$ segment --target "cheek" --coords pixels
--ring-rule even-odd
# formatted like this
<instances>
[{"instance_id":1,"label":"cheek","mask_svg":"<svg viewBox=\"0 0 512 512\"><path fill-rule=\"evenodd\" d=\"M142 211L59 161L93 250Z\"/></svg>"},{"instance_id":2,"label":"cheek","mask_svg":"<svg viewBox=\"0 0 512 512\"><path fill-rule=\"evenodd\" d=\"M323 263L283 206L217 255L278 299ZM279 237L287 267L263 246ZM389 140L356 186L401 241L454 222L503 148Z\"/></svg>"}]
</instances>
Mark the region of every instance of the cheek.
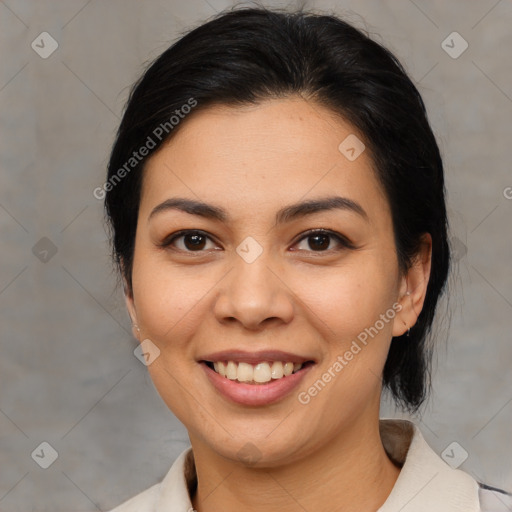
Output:
<instances>
[{"instance_id":1,"label":"cheek","mask_svg":"<svg viewBox=\"0 0 512 512\"><path fill-rule=\"evenodd\" d=\"M297 301L297 312L326 340L340 341L344 344L354 339L365 329L371 327L393 304L396 290L397 272L393 272L393 263L369 253L337 267L292 266L285 269L282 277L286 285L282 291L290 301ZM198 266L182 266L178 268L159 256L141 252L134 262L133 284L138 320L145 336L174 353L179 349L183 350L204 321L211 322L213 313L212 295L215 295L216 286L224 273L221 268L200 270ZM392 322L388 322L382 330L387 333L392 327ZM288 288L293 292L290 297Z\"/></svg>"},{"instance_id":2,"label":"cheek","mask_svg":"<svg viewBox=\"0 0 512 512\"><path fill-rule=\"evenodd\" d=\"M374 325L379 319L381 314L385 314L391 309L389 316L395 316L392 308L396 295L398 274L391 265L386 265L377 258L363 258L359 262L325 272L304 273L297 277L294 289L299 297L315 314L321 321L317 326L325 335L326 339L336 339L343 344L335 348L341 348L348 343L366 329ZM389 319L383 327L380 322L377 327L386 334L391 333L392 323Z\"/></svg>"},{"instance_id":3,"label":"cheek","mask_svg":"<svg viewBox=\"0 0 512 512\"><path fill-rule=\"evenodd\" d=\"M364 265L364 271L340 272L315 281L315 285L303 289L300 294L313 312L309 317L325 348L321 368L297 392L298 409L308 416L306 422L311 430L322 430L327 437L336 433L341 426L353 421L366 411L379 406L381 386L381 375L388 353L395 313L393 292L395 281L383 277L376 266Z\"/></svg>"},{"instance_id":4,"label":"cheek","mask_svg":"<svg viewBox=\"0 0 512 512\"><path fill-rule=\"evenodd\" d=\"M134 266L133 285L139 324L144 329L146 334L158 341L163 342L169 338L182 339L175 334L183 331L200 308L207 292L211 288L212 284L206 273L198 272L196 268L184 268L179 270L159 261L152 261L148 258L144 263Z\"/></svg>"},{"instance_id":5,"label":"cheek","mask_svg":"<svg viewBox=\"0 0 512 512\"><path fill-rule=\"evenodd\" d=\"M198 268L177 268L149 256L145 260L142 254L133 272L133 286L137 316L144 338L150 339L160 350L159 355L147 368L153 382L161 397L177 418L186 425L190 425L190 418L195 418L198 424L209 425L208 415L193 397L198 368L192 351L194 347L193 340L204 320L205 308L208 298L207 294L214 284L212 277L208 278L208 273L198 271Z\"/></svg>"}]
</instances>

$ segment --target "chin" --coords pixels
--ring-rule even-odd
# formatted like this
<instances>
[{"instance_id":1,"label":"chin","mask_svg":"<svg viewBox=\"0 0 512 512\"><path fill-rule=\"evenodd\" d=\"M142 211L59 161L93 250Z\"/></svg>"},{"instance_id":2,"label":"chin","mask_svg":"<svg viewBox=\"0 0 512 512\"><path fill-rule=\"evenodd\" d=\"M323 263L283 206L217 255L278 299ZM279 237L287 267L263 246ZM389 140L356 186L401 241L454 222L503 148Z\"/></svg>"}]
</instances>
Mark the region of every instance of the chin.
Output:
<instances>
[{"instance_id":1,"label":"chin","mask_svg":"<svg viewBox=\"0 0 512 512\"><path fill-rule=\"evenodd\" d=\"M276 432L271 431L276 428L275 422L271 429L266 429L259 435L255 435L254 429L248 429L247 433L235 435L231 437L223 435L221 440L205 439L211 450L223 457L232 461L239 462L247 467L258 468L266 468L275 467L291 463L302 458L308 450L304 445L303 435L299 436L292 436L289 430L284 430L284 435L280 435ZM309 451L313 451L312 447Z\"/></svg>"}]
</instances>

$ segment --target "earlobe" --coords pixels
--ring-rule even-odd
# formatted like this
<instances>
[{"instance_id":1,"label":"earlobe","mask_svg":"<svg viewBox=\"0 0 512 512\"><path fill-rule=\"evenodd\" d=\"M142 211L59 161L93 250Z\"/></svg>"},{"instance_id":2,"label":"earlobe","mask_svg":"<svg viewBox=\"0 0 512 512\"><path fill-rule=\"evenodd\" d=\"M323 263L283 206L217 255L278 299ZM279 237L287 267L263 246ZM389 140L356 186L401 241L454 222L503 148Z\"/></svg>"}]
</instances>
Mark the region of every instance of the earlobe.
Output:
<instances>
[{"instance_id":1,"label":"earlobe","mask_svg":"<svg viewBox=\"0 0 512 512\"><path fill-rule=\"evenodd\" d=\"M132 333L134 337L140 341L140 327L138 326L138 322L132 296L125 295L125 300L128 311L132 324Z\"/></svg>"},{"instance_id":2,"label":"earlobe","mask_svg":"<svg viewBox=\"0 0 512 512\"><path fill-rule=\"evenodd\" d=\"M397 337L401 336L407 332L408 335L412 324L407 322L411 322L411 309L410 300L411 292L407 289L400 297L398 302L400 305L400 309L394 320L392 334L393 337Z\"/></svg>"},{"instance_id":3,"label":"earlobe","mask_svg":"<svg viewBox=\"0 0 512 512\"><path fill-rule=\"evenodd\" d=\"M125 280L123 278L124 284L124 290L125 303L131 320L132 326L132 332L135 338L138 339L140 338L140 329L138 325L138 322L136 310L134 302L133 294L130 290Z\"/></svg>"},{"instance_id":4,"label":"earlobe","mask_svg":"<svg viewBox=\"0 0 512 512\"><path fill-rule=\"evenodd\" d=\"M141 341L140 337L141 335L141 331L139 326L135 323L133 323L132 326L132 333L135 338L139 341Z\"/></svg>"},{"instance_id":5,"label":"earlobe","mask_svg":"<svg viewBox=\"0 0 512 512\"><path fill-rule=\"evenodd\" d=\"M430 233L423 234L420 249L403 279L401 289L399 302L402 308L396 318L399 321L394 323L393 330L393 336L400 336L409 331L415 324L424 304L429 280L431 267L432 241Z\"/></svg>"}]
</instances>

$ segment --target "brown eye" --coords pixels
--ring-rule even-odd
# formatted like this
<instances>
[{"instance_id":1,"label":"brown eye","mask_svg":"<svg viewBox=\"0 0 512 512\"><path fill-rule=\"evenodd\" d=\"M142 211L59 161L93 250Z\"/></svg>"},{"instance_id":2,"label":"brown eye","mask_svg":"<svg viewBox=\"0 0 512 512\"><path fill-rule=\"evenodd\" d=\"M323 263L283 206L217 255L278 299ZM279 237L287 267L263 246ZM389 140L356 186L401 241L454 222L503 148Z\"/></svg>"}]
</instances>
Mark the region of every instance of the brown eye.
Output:
<instances>
[{"instance_id":1,"label":"brown eye","mask_svg":"<svg viewBox=\"0 0 512 512\"><path fill-rule=\"evenodd\" d=\"M313 250L325 250L329 248L331 236L327 235L321 234L319 235L313 235L308 237L308 243L309 247Z\"/></svg>"},{"instance_id":2,"label":"brown eye","mask_svg":"<svg viewBox=\"0 0 512 512\"><path fill-rule=\"evenodd\" d=\"M203 235L197 234L189 234L183 236L184 244L187 249L192 250L199 250L203 249L206 243L206 239Z\"/></svg>"},{"instance_id":3,"label":"brown eye","mask_svg":"<svg viewBox=\"0 0 512 512\"><path fill-rule=\"evenodd\" d=\"M301 244L308 245L305 247L300 247L297 249L301 250L317 252L325 252L334 250L353 249L356 247L345 237L338 233L327 230L315 230L307 233L298 241L299 245Z\"/></svg>"},{"instance_id":4,"label":"brown eye","mask_svg":"<svg viewBox=\"0 0 512 512\"><path fill-rule=\"evenodd\" d=\"M166 238L161 245L163 247L169 247L185 252L201 252L206 249L210 249L215 247L215 245L207 235L199 231L181 231ZM209 242L212 247L207 247Z\"/></svg>"}]
</instances>

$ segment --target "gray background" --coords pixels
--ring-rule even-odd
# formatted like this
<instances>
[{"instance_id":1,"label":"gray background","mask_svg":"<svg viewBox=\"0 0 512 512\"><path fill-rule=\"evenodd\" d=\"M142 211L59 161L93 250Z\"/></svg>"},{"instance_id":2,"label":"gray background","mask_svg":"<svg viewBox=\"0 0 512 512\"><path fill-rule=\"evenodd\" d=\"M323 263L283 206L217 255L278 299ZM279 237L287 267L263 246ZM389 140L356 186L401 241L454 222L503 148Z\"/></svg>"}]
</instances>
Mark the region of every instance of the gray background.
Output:
<instances>
[{"instance_id":1,"label":"gray background","mask_svg":"<svg viewBox=\"0 0 512 512\"><path fill-rule=\"evenodd\" d=\"M100 202L91 192L103 182L108 154L130 86L148 63L181 34L232 3L220 0L160 1L4 1L0 2L1 71L0 76L1 129L0 230L2 245L0 265L1 367L0 372L0 511L88 511L109 509L160 480L178 454L189 444L186 432L159 398L142 363L132 355L136 346L110 261ZM422 92L445 160L449 208L458 266L451 279L450 298L451 331L446 320L440 327L434 394L418 420L428 442L440 454L454 440L470 455L460 468L489 484L512 489L512 341L512 232L511 228L512 200L511 146L512 96L512 4L511 0L461 1L310 1L309 7L333 10L369 31L398 55ZM59 457L48 469L42 469L30 455L44 440L54 447ZM44 60L30 46L43 30L58 42L58 50ZM450 57L440 44L455 30L470 44L458 58ZM383 416L403 416L385 402ZM297 5L271 1L267 6ZM446 43L459 50L460 42Z\"/></svg>"}]
</instances>

